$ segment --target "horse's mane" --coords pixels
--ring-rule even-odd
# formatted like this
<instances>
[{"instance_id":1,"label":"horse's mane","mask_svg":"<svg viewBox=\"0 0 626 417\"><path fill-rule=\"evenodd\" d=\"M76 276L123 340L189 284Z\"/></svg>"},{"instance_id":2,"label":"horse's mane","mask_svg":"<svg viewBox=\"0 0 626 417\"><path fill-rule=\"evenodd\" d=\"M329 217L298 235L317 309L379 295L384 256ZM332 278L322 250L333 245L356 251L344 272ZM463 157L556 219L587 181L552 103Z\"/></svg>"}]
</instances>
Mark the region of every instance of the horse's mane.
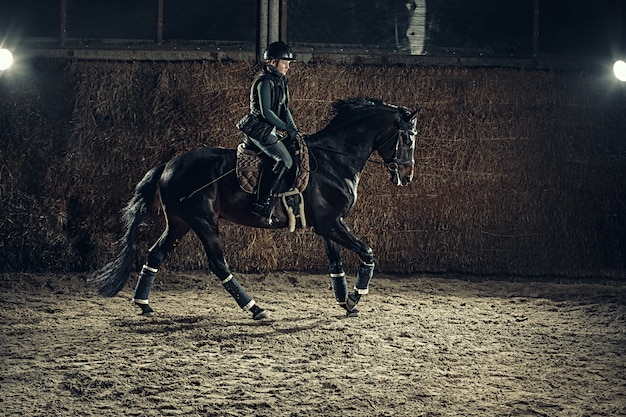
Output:
<instances>
[{"instance_id":1,"label":"horse's mane","mask_svg":"<svg viewBox=\"0 0 626 417\"><path fill-rule=\"evenodd\" d=\"M360 118L365 116L369 116L375 113L382 112L399 112L409 114L410 112L408 109L387 103L379 99L368 97L358 97L342 100L336 100L332 105L332 111L333 119L331 120L331 124L337 124L338 122L345 123L349 122L356 117Z\"/></svg>"},{"instance_id":2,"label":"horse's mane","mask_svg":"<svg viewBox=\"0 0 626 417\"><path fill-rule=\"evenodd\" d=\"M390 104L379 99L368 97L355 97L357 98L340 99L333 102L331 112L332 118L327 126L318 133L327 132L331 130L350 125L352 123L380 113L400 112L406 115L410 115L410 110L406 108Z\"/></svg>"},{"instance_id":3,"label":"horse's mane","mask_svg":"<svg viewBox=\"0 0 626 417\"><path fill-rule=\"evenodd\" d=\"M394 108L383 101L378 99L367 97L358 97L342 100L336 100L332 105L332 113L334 118L350 116L359 113L375 111L384 109L388 111Z\"/></svg>"}]
</instances>

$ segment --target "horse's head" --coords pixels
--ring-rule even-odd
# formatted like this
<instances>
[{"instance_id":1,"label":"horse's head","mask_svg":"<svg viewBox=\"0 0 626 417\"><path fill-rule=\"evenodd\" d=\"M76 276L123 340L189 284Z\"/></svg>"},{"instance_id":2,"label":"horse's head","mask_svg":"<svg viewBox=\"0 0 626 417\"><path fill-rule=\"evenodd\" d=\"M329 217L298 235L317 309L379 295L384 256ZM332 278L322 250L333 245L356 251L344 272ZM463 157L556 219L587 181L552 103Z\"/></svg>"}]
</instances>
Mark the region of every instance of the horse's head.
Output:
<instances>
[{"instance_id":1,"label":"horse's head","mask_svg":"<svg viewBox=\"0 0 626 417\"><path fill-rule=\"evenodd\" d=\"M394 118L394 123L393 132L377 149L384 161L385 165L391 173L391 181L398 186L408 185L412 180L414 172L415 126L415 119L419 109L414 112L402 107L397 107L397 113Z\"/></svg>"},{"instance_id":2,"label":"horse's head","mask_svg":"<svg viewBox=\"0 0 626 417\"><path fill-rule=\"evenodd\" d=\"M373 151L377 151L384 161L384 166L390 171L392 182L399 186L406 185L412 181L414 171L415 119L419 109L412 113L408 108L388 104L381 100L363 97L344 100L338 100L332 104L335 116L329 125L323 131L327 134L320 137L327 138L329 133L350 139L343 146L350 146L350 150L341 148L331 149L335 154L352 158L343 160L342 162L354 161L358 163L373 161L369 157ZM335 141L333 146L339 146L339 141ZM336 132L343 132L345 136L341 136Z\"/></svg>"}]
</instances>

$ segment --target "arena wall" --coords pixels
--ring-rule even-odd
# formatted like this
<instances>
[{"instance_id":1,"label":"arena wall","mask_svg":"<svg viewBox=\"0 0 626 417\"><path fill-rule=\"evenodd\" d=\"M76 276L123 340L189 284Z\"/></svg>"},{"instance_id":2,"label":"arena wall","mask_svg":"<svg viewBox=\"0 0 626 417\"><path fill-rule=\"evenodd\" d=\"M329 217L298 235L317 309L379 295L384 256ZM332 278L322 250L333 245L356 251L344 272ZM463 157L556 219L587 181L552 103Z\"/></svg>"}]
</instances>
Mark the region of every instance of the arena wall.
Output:
<instances>
[{"instance_id":1,"label":"arena wall","mask_svg":"<svg viewBox=\"0 0 626 417\"><path fill-rule=\"evenodd\" d=\"M293 65L289 75L293 115L302 132L316 132L330 120L330 104L341 97L370 96L413 109L423 107L418 122L415 181L408 187L395 188L386 172L375 164L368 165L362 177L358 205L346 223L375 250L378 271L393 273L423 272L510 275L558 275L566 277L624 276L626 261L626 95L623 87L600 73L564 71L395 65L386 66L311 62ZM195 147L219 145L234 148L241 138L234 125L248 110L249 87L258 67L252 62L145 62L57 59L39 59L19 73L0 75L0 231L0 271L92 271L111 259L121 230L120 211L137 183L149 168ZM289 232L249 229L223 221L221 231L229 265L237 272L288 270L326 271L326 260L322 240L310 229ZM198 270L207 268L199 241L189 234L163 266L170 270ZM140 230L136 252L136 268L143 264L147 250L162 231L163 219L157 206L149 222ZM346 269L355 269L358 259L345 252Z\"/></svg>"}]
</instances>

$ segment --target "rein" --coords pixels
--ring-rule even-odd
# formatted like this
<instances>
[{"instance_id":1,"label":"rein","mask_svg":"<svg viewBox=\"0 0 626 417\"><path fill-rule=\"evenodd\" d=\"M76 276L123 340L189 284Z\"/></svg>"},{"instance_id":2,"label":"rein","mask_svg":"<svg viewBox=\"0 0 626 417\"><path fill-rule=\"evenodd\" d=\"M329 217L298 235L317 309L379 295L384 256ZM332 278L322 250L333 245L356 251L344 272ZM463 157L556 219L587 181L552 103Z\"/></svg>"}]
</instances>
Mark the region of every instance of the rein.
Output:
<instances>
[{"instance_id":1,"label":"rein","mask_svg":"<svg viewBox=\"0 0 626 417\"><path fill-rule=\"evenodd\" d=\"M392 134L386 139L385 139L377 149L381 148L394 138L397 138L395 146L393 161L389 162L381 161L370 158L363 158L350 154L334 150L326 147L312 146L307 145L309 149L314 149L321 150L349 157L363 161L377 164L387 168L390 172L394 172L398 173L399 166L414 165L414 160L410 160L398 161L397 155L400 142L399 134L405 130L399 129ZM233 168L206 184L197 189L190 194L179 199L180 202L189 199L206 188L234 172L237 168ZM263 153L260 150L257 155Z\"/></svg>"},{"instance_id":2,"label":"rein","mask_svg":"<svg viewBox=\"0 0 626 417\"><path fill-rule=\"evenodd\" d=\"M333 153L344 156L350 157L361 161L373 163L380 165L386 168L392 172L397 171L400 166L410 165L414 165L414 160L398 161L397 156L398 149L399 145L399 138L397 139L395 148L394 157L392 162L387 162L374 159L370 158L363 158L350 154L342 152L332 149L324 147L318 146L312 146L308 145L309 149L321 150ZM391 140L399 135L403 130L398 130L390 135L387 139L383 141L379 148L385 145Z\"/></svg>"}]
</instances>

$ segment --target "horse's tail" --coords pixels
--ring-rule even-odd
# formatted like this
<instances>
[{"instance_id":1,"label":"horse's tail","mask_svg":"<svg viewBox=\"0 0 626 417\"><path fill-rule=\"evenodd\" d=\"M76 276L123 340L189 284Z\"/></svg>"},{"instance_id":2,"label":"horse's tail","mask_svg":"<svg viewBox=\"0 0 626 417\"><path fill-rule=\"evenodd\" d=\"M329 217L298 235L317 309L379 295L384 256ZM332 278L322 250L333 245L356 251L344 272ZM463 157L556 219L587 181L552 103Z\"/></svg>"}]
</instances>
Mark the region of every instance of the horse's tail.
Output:
<instances>
[{"instance_id":1,"label":"horse's tail","mask_svg":"<svg viewBox=\"0 0 626 417\"><path fill-rule=\"evenodd\" d=\"M113 297L124 287L130 275L132 263L133 245L138 227L154 204L159 179L165 167L165 163L148 171L140 182L136 185L134 195L124 208L122 218L124 226L124 233L118 242L118 251L116 257L110 262L94 273L88 282L98 289L100 296Z\"/></svg>"}]
</instances>

